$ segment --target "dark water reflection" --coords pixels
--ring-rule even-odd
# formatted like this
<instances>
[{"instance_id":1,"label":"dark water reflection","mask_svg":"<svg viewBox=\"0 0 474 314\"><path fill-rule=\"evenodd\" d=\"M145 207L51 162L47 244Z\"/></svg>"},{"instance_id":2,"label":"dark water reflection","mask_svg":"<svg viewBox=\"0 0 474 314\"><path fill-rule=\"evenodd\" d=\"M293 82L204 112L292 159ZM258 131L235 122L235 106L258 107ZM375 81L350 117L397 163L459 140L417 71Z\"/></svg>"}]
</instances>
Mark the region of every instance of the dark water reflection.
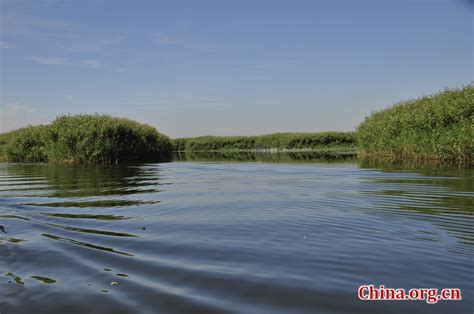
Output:
<instances>
[{"instance_id":1,"label":"dark water reflection","mask_svg":"<svg viewBox=\"0 0 474 314\"><path fill-rule=\"evenodd\" d=\"M196 151L198 152L175 153L173 157L173 161L200 162L255 162L278 163L327 163L331 162L354 161L357 159L354 151L340 152L309 151L305 152L260 152L238 151L221 152L219 151L210 152L204 151Z\"/></svg>"},{"instance_id":2,"label":"dark water reflection","mask_svg":"<svg viewBox=\"0 0 474 314\"><path fill-rule=\"evenodd\" d=\"M320 156L289 154L219 156L215 154L208 158L194 155L173 163L118 166L71 166L0 164L0 289L0 313L89 313L154 313L158 312L191 313L237 312L242 313L455 313L472 312L474 289L474 170L434 166L379 164L336 158L323 161ZM368 283L393 287L459 287L463 290L464 301L443 301L431 306L421 301L399 302L362 302L357 299L357 286Z\"/></svg>"}]
</instances>

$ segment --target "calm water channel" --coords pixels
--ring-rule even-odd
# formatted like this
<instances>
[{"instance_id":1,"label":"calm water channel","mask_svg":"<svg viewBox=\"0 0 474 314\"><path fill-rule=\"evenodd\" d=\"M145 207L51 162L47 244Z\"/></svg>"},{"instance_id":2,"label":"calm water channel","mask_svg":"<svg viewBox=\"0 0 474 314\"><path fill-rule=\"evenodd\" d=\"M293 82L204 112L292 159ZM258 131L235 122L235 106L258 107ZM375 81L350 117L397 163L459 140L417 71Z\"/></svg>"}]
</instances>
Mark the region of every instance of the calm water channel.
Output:
<instances>
[{"instance_id":1,"label":"calm water channel","mask_svg":"<svg viewBox=\"0 0 474 314\"><path fill-rule=\"evenodd\" d=\"M60 166L36 164L0 164L0 313L11 313L324 313L472 313L474 306L474 170L428 166L416 167L368 164L349 159L325 161L303 157L264 158L245 156L208 159L197 156L168 163L118 166ZM357 296L358 287L364 284L408 289L414 287L461 288L463 301L441 301L433 305L420 301L360 301Z\"/></svg>"}]
</instances>

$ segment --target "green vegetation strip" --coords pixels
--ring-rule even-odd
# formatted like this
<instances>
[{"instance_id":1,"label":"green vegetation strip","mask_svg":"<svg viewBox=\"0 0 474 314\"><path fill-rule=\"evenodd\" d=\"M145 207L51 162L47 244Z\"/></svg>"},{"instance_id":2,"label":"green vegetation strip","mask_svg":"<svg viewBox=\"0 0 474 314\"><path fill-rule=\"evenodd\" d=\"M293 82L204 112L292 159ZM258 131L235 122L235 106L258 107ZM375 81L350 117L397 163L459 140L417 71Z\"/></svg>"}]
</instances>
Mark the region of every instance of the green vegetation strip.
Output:
<instances>
[{"instance_id":1,"label":"green vegetation strip","mask_svg":"<svg viewBox=\"0 0 474 314\"><path fill-rule=\"evenodd\" d=\"M205 136L193 138L180 138L172 140L173 150L179 152L220 151L269 151L273 150L284 151L350 151L354 151L356 144L356 134L353 132L323 132L319 133L280 133L258 136Z\"/></svg>"},{"instance_id":2,"label":"green vegetation strip","mask_svg":"<svg viewBox=\"0 0 474 314\"><path fill-rule=\"evenodd\" d=\"M67 163L92 163L107 164L123 162L139 162L158 161L169 158L172 152L170 139L166 136L161 134L153 127L123 118L115 118L105 115L78 115L74 116L60 116L49 125L29 126L0 135L0 155L2 160L13 162L44 162Z\"/></svg>"},{"instance_id":3,"label":"green vegetation strip","mask_svg":"<svg viewBox=\"0 0 474 314\"><path fill-rule=\"evenodd\" d=\"M470 85L459 89L454 89L421 98L400 103L389 108L372 114L361 123L356 132L284 133L280 133L258 136L206 136L191 138L180 138L171 140L166 136L161 134L153 127L126 119L100 115L60 116L49 125L31 126L0 134L0 161L21 162L88 163L109 164L123 162L152 162L166 160L171 157L172 152L301 152L314 152L321 156L328 155L358 155L372 159L433 161L472 165L474 153L474 86Z\"/></svg>"},{"instance_id":4,"label":"green vegetation strip","mask_svg":"<svg viewBox=\"0 0 474 314\"><path fill-rule=\"evenodd\" d=\"M458 163L472 163L474 151L474 86L470 85L460 89L447 90L437 94L397 104L387 109L377 112L366 118L358 128L357 132L360 154L370 158L420 160L431 160Z\"/></svg>"}]
</instances>

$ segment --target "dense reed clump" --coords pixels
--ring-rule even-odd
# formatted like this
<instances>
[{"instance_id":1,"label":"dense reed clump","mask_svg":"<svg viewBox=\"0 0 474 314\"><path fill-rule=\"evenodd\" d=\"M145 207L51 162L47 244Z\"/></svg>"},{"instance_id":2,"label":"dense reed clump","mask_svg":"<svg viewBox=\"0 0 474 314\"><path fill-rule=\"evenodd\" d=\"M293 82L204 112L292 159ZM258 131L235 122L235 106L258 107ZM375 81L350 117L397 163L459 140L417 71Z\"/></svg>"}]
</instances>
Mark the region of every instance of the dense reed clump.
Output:
<instances>
[{"instance_id":1,"label":"dense reed clump","mask_svg":"<svg viewBox=\"0 0 474 314\"><path fill-rule=\"evenodd\" d=\"M173 150L178 151L206 151L229 150L249 150L255 148L255 144L256 136L200 136L202 137L188 138L184 138L172 139Z\"/></svg>"},{"instance_id":2,"label":"dense reed clump","mask_svg":"<svg viewBox=\"0 0 474 314\"><path fill-rule=\"evenodd\" d=\"M274 149L279 150L309 150L333 148L337 148L350 149L355 147L356 143L356 136L354 132L323 132L319 133L280 133L258 136L205 136L193 138L180 138L172 140L174 151L223 151L270 150Z\"/></svg>"},{"instance_id":3,"label":"dense reed clump","mask_svg":"<svg viewBox=\"0 0 474 314\"><path fill-rule=\"evenodd\" d=\"M168 137L161 134L153 127L123 118L116 118L106 115L97 115L60 116L49 125L31 126L16 130L0 135L1 154L3 160L17 162L44 162L67 163L96 163L107 164L123 162L157 161L169 158L171 154L171 143Z\"/></svg>"},{"instance_id":4,"label":"dense reed clump","mask_svg":"<svg viewBox=\"0 0 474 314\"><path fill-rule=\"evenodd\" d=\"M39 125L41 126L30 126L26 127L6 133L0 134L0 160L3 161L26 162L46 162L48 159L45 151L45 147L49 133L46 126Z\"/></svg>"},{"instance_id":5,"label":"dense reed clump","mask_svg":"<svg viewBox=\"0 0 474 314\"><path fill-rule=\"evenodd\" d=\"M274 148L279 149L308 149L330 147L354 147L356 144L356 136L354 132L320 132L318 133L278 133L260 136L256 140L255 146L259 149L270 149Z\"/></svg>"},{"instance_id":6,"label":"dense reed clump","mask_svg":"<svg viewBox=\"0 0 474 314\"><path fill-rule=\"evenodd\" d=\"M365 119L357 130L360 152L362 156L377 157L388 159L412 159L435 160L472 163L474 151L474 86L470 85L463 88L449 90L433 95L397 104L387 109L375 113Z\"/></svg>"}]
</instances>

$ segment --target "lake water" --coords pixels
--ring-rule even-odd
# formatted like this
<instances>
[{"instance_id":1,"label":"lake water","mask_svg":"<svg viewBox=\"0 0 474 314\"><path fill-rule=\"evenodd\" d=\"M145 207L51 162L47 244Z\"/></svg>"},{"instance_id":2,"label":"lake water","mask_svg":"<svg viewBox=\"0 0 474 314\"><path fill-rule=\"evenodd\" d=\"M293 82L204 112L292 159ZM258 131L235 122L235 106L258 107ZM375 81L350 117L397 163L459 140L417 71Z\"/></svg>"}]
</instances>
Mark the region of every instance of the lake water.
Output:
<instances>
[{"instance_id":1,"label":"lake water","mask_svg":"<svg viewBox=\"0 0 474 314\"><path fill-rule=\"evenodd\" d=\"M259 162L207 162L195 157L199 161L121 166L62 166L31 164L0 164L0 255L0 313L11 313L281 313L472 313L474 306L474 171L470 169L398 166L362 164L351 160L326 162L304 158L284 158L277 163L253 158ZM364 283L396 288L461 288L463 301L440 301L434 305L421 301L360 301L357 296L357 288Z\"/></svg>"}]
</instances>

